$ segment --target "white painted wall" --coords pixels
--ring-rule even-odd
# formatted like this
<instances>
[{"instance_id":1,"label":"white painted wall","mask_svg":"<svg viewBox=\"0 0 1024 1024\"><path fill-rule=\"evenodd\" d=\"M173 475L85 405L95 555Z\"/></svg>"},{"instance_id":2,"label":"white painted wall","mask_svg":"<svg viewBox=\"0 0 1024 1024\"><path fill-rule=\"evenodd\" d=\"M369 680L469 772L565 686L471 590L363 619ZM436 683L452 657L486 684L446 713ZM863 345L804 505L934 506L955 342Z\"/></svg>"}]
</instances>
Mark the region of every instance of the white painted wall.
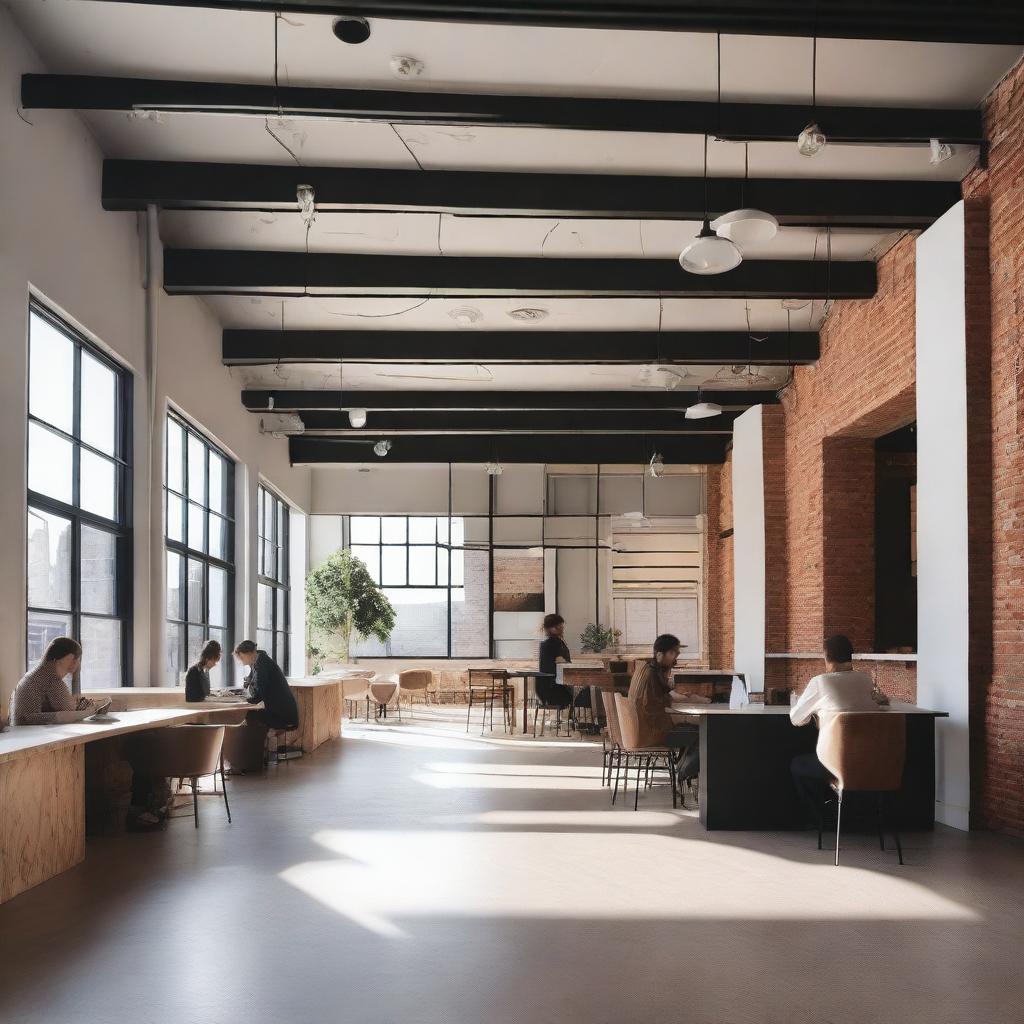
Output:
<instances>
[{"instance_id":1,"label":"white painted wall","mask_svg":"<svg viewBox=\"0 0 1024 1024\"><path fill-rule=\"evenodd\" d=\"M22 73L47 71L4 7L0 9L0 76L7 101L0 105L0 395L0 434L5 440L1 463L6 486L0 496L0 558L6 570L0 577L0 698L4 703L25 666L25 517L28 300L32 292L126 366L134 377L134 596L132 678L137 686L161 682L163 659L163 607L164 581L162 489L163 411L172 403L239 460L239 534L235 541L239 591L237 636L255 631L255 488L261 474L299 508L309 508L309 470L289 468L286 442L260 436L254 418L240 407L239 387L220 363L220 327L203 302L193 298L159 296L157 391L157 437L148 436L147 382L144 376L145 297L142 285L142 237L134 214L104 212L100 204L102 155L84 123L73 112L33 111L26 124L18 115L16 104Z\"/></svg>"},{"instance_id":2,"label":"white painted wall","mask_svg":"<svg viewBox=\"0 0 1024 1024\"><path fill-rule=\"evenodd\" d=\"M733 490L734 609L734 636L735 668L745 674L749 692L764 691L766 601L764 479L762 408L755 406L743 413L734 423L732 486Z\"/></svg>"},{"instance_id":3,"label":"white painted wall","mask_svg":"<svg viewBox=\"0 0 1024 1024\"><path fill-rule=\"evenodd\" d=\"M919 705L949 712L950 718L937 720L936 820L967 830L970 811L968 557L965 244L964 205L961 201L923 233L916 241L917 518L918 584L918 649L917 692Z\"/></svg>"}]
</instances>

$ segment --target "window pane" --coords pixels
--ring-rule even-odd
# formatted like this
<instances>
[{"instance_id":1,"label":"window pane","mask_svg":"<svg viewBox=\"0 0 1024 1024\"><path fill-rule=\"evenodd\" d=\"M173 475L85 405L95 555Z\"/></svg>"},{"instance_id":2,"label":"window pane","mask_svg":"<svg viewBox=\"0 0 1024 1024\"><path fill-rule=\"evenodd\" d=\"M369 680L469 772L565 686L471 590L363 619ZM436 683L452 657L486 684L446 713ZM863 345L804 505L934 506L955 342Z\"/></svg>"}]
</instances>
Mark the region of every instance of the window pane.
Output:
<instances>
[{"instance_id":1,"label":"window pane","mask_svg":"<svg viewBox=\"0 0 1024 1024\"><path fill-rule=\"evenodd\" d=\"M286 542L286 536L287 536L285 524L286 506L279 499L276 504L277 509L276 514L276 532L275 541L278 546L283 546Z\"/></svg>"},{"instance_id":2,"label":"window pane","mask_svg":"<svg viewBox=\"0 0 1024 1024\"><path fill-rule=\"evenodd\" d=\"M276 548L277 570L275 577L282 584L287 585L289 581L289 566L288 553L286 549L282 547Z\"/></svg>"},{"instance_id":3,"label":"window pane","mask_svg":"<svg viewBox=\"0 0 1024 1024\"><path fill-rule=\"evenodd\" d=\"M466 588L452 589L451 594L452 628L452 657L486 657L488 652L488 552L471 550L457 553L461 564L464 560ZM453 552L453 565L456 553Z\"/></svg>"},{"instance_id":4,"label":"window pane","mask_svg":"<svg viewBox=\"0 0 1024 1024\"><path fill-rule=\"evenodd\" d=\"M81 408L80 437L86 443L112 456L116 455L116 419L118 410L117 389L117 377L113 370L88 353L83 351L81 358Z\"/></svg>"},{"instance_id":5,"label":"window pane","mask_svg":"<svg viewBox=\"0 0 1024 1024\"><path fill-rule=\"evenodd\" d=\"M71 520L30 508L27 521L28 533L27 556L27 588L28 606L35 607L71 609Z\"/></svg>"},{"instance_id":6,"label":"window pane","mask_svg":"<svg viewBox=\"0 0 1024 1024\"><path fill-rule=\"evenodd\" d=\"M80 452L80 508L109 520L117 520L117 487L115 462L83 449Z\"/></svg>"},{"instance_id":7,"label":"window pane","mask_svg":"<svg viewBox=\"0 0 1024 1024\"><path fill-rule=\"evenodd\" d=\"M209 459L209 508L218 512L226 512L225 489L226 475L224 461L221 457L210 450Z\"/></svg>"},{"instance_id":8,"label":"window pane","mask_svg":"<svg viewBox=\"0 0 1024 1024\"><path fill-rule=\"evenodd\" d=\"M183 500L168 492L167 497L167 513L166 534L169 539L183 543L185 538L183 516L184 518L184 504Z\"/></svg>"},{"instance_id":9,"label":"window pane","mask_svg":"<svg viewBox=\"0 0 1024 1024\"><path fill-rule=\"evenodd\" d=\"M436 569L435 546L410 546L409 551L409 584L434 586L436 579Z\"/></svg>"},{"instance_id":10,"label":"window pane","mask_svg":"<svg viewBox=\"0 0 1024 1024\"><path fill-rule=\"evenodd\" d=\"M425 543L434 544L436 540L437 523L435 517L411 517L408 522L409 536L409 543Z\"/></svg>"},{"instance_id":11,"label":"window pane","mask_svg":"<svg viewBox=\"0 0 1024 1024\"><path fill-rule=\"evenodd\" d=\"M188 574L187 585L187 621L200 623L204 622L204 602L203 563L195 559L189 559L187 569Z\"/></svg>"},{"instance_id":12,"label":"window pane","mask_svg":"<svg viewBox=\"0 0 1024 1024\"><path fill-rule=\"evenodd\" d=\"M276 549L271 540L265 540L262 542L263 554L263 575L273 579L276 572L276 566L275 561Z\"/></svg>"},{"instance_id":13,"label":"window pane","mask_svg":"<svg viewBox=\"0 0 1024 1024\"><path fill-rule=\"evenodd\" d=\"M206 447L195 435L188 434L187 442L188 454L188 498L205 504L205 481Z\"/></svg>"},{"instance_id":14,"label":"window pane","mask_svg":"<svg viewBox=\"0 0 1024 1024\"><path fill-rule=\"evenodd\" d=\"M407 529L405 517L390 517L381 519L381 539L382 543L405 543L407 538Z\"/></svg>"},{"instance_id":15,"label":"window pane","mask_svg":"<svg viewBox=\"0 0 1024 1024\"><path fill-rule=\"evenodd\" d=\"M184 600L184 595L182 590L181 577L183 559L181 555L168 551L166 555L166 572L167 616L173 619L184 619L185 615Z\"/></svg>"},{"instance_id":16,"label":"window pane","mask_svg":"<svg viewBox=\"0 0 1024 1024\"><path fill-rule=\"evenodd\" d=\"M209 610L208 621L210 625L226 627L228 623L228 590L229 580L227 571L215 566L210 566L208 571L209 577Z\"/></svg>"},{"instance_id":17,"label":"window pane","mask_svg":"<svg viewBox=\"0 0 1024 1024\"><path fill-rule=\"evenodd\" d=\"M28 434L28 488L69 504L73 501L72 482L72 443L35 423L30 423Z\"/></svg>"},{"instance_id":18,"label":"window pane","mask_svg":"<svg viewBox=\"0 0 1024 1024\"><path fill-rule=\"evenodd\" d=\"M437 581L438 585L447 585L448 581L448 570L449 554L447 550L440 547L436 549L437 559Z\"/></svg>"},{"instance_id":19,"label":"window pane","mask_svg":"<svg viewBox=\"0 0 1024 1024\"><path fill-rule=\"evenodd\" d=\"M188 625L187 630L186 669L191 666L197 663L202 649L206 642L207 638L207 630L205 626Z\"/></svg>"},{"instance_id":20,"label":"window pane","mask_svg":"<svg viewBox=\"0 0 1024 1024\"><path fill-rule=\"evenodd\" d=\"M464 549L453 549L450 554L451 576L450 582L452 586L458 586L460 587L464 585L464 561L466 553Z\"/></svg>"},{"instance_id":21,"label":"window pane","mask_svg":"<svg viewBox=\"0 0 1024 1024\"><path fill-rule=\"evenodd\" d=\"M454 517L450 520L451 528L451 538L450 542L453 547L460 547L464 545L465 541L465 520L460 517Z\"/></svg>"},{"instance_id":22,"label":"window pane","mask_svg":"<svg viewBox=\"0 0 1024 1024\"><path fill-rule=\"evenodd\" d=\"M373 517L353 516L350 520L350 539L353 546L357 544L374 544L380 542L380 517Z\"/></svg>"},{"instance_id":23,"label":"window pane","mask_svg":"<svg viewBox=\"0 0 1024 1024\"><path fill-rule=\"evenodd\" d=\"M363 561L375 582L380 583L380 548L373 546L362 546L352 545L351 552L353 556Z\"/></svg>"},{"instance_id":24,"label":"window pane","mask_svg":"<svg viewBox=\"0 0 1024 1024\"><path fill-rule=\"evenodd\" d=\"M276 616L274 625L277 630L284 630L287 625L287 612L286 605L288 592L280 588L275 588L276 610Z\"/></svg>"},{"instance_id":25,"label":"window pane","mask_svg":"<svg viewBox=\"0 0 1024 1024\"><path fill-rule=\"evenodd\" d=\"M198 551L206 551L204 529L206 516L201 506L188 502L188 535L187 546Z\"/></svg>"},{"instance_id":26,"label":"window pane","mask_svg":"<svg viewBox=\"0 0 1024 1024\"><path fill-rule=\"evenodd\" d=\"M81 611L109 615L117 614L116 595L116 538L113 534L82 524L81 529Z\"/></svg>"},{"instance_id":27,"label":"window pane","mask_svg":"<svg viewBox=\"0 0 1024 1024\"><path fill-rule=\"evenodd\" d=\"M81 622L81 641L83 653L80 681L82 690L111 688L122 686L121 655L122 624L119 620L94 618L83 616Z\"/></svg>"},{"instance_id":28,"label":"window pane","mask_svg":"<svg viewBox=\"0 0 1024 1024\"><path fill-rule=\"evenodd\" d=\"M273 634L270 630L257 629L257 634L256 641L258 649L272 653L272 648Z\"/></svg>"},{"instance_id":29,"label":"window pane","mask_svg":"<svg viewBox=\"0 0 1024 1024\"><path fill-rule=\"evenodd\" d=\"M407 582L406 577L406 556L407 548L401 547L381 547L382 565L382 585L403 585Z\"/></svg>"},{"instance_id":30,"label":"window pane","mask_svg":"<svg viewBox=\"0 0 1024 1024\"><path fill-rule=\"evenodd\" d=\"M218 689L227 685L225 667L230 661L230 653L227 649L227 634L225 629L210 629L207 634L209 639L219 641L222 651L221 659L218 665L209 670L211 689Z\"/></svg>"},{"instance_id":31,"label":"window pane","mask_svg":"<svg viewBox=\"0 0 1024 1024\"><path fill-rule=\"evenodd\" d=\"M209 555L224 560L228 560L227 537L227 521L213 513L209 513Z\"/></svg>"},{"instance_id":32,"label":"window pane","mask_svg":"<svg viewBox=\"0 0 1024 1024\"><path fill-rule=\"evenodd\" d=\"M184 493L183 461L184 430L178 422L168 417L167 424L167 454L166 483L168 487L180 493Z\"/></svg>"},{"instance_id":33,"label":"window pane","mask_svg":"<svg viewBox=\"0 0 1024 1024\"><path fill-rule=\"evenodd\" d=\"M449 519L446 517L438 517L436 521L437 529L437 539L439 543L448 543L449 539Z\"/></svg>"},{"instance_id":34,"label":"window pane","mask_svg":"<svg viewBox=\"0 0 1024 1024\"><path fill-rule=\"evenodd\" d=\"M274 637L275 651L275 659L286 674L289 674L288 641L287 633L277 632Z\"/></svg>"},{"instance_id":35,"label":"window pane","mask_svg":"<svg viewBox=\"0 0 1024 1024\"><path fill-rule=\"evenodd\" d=\"M260 584L258 588L257 629L269 630L273 628L273 622L272 618L273 612L273 588L266 584Z\"/></svg>"},{"instance_id":36,"label":"window pane","mask_svg":"<svg viewBox=\"0 0 1024 1024\"><path fill-rule=\"evenodd\" d=\"M29 611L27 618L27 668L33 668L41 660L46 648L50 642L60 636L70 635L72 627L70 615Z\"/></svg>"},{"instance_id":37,"label":"window pane","mask_svg":"<svg viewBox=\"0 0 1024 1024\"><path fill-rule=\"evenodd\" d=\"M165 683L169 686L182 686L185 667L181 649L185 627L175 623L166 623L166 658Z\"/></svg>"},{"instance_id":38,"label":"window pane","mask_svg":"<svg viewBox=\"0 0 1024 1024\"><path fill-rule=\"evenodd\" d=\"M275 538L274 528L275 522L275 500L270 494L266 492L264 508L262 531L262 535L267 541L274 542Z\"/></svg>"},{"instance_id":39,"label":"window pane","mask_svg":"<svg viewBox=\"0 0 1024 1024\"><path fill-rule=\"evenodd\" d=\"M70 434L73 430L74 372L74 343L35 312L30 317L29 411L31 415L47 422Z\"/></svg>"},{"instance_id":40,"label":"window pane","mask_svg":"<svg viewBox=\"0 0 1024 1024\"><path fill-rule=\"evenodd\" d=\"M366 641L358 641L354 646L354 653L358 656L372 656L376 654L411 657L444 656L448 648L447 590L432 588L428 589L402 589L384 591L396 610L396 624L386 649L373 638Z\"/></svg>"}]
</instances>

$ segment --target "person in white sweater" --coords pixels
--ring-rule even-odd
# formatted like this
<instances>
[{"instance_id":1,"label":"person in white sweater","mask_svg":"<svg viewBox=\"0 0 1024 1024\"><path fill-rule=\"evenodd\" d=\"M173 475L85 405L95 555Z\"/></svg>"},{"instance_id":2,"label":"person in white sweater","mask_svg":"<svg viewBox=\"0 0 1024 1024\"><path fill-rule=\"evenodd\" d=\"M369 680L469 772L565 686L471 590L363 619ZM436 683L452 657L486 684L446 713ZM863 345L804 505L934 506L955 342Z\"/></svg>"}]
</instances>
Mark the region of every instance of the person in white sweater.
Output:
<instances>
[{"instance_id":1,"label":"person in white sweater","mask_svg":"<svg viewBox=\"0 0 1024 1024\"><path fill-rule=\"evenodd\" d=\"M816 719L819 730L819 745L827 734L839 712L852 711L876 711L888 703L888 698L877 689L869 674L852 669L853 644L846 636L837 634L826 638L824 646L825 673L813 677L790 710L790 718L795 726L804 726ZM798 793L815 826L819 824L823 804L827 798L829 774L814 752L795 756L791 762L791 773Z\"/></svg>"}]
</instances>

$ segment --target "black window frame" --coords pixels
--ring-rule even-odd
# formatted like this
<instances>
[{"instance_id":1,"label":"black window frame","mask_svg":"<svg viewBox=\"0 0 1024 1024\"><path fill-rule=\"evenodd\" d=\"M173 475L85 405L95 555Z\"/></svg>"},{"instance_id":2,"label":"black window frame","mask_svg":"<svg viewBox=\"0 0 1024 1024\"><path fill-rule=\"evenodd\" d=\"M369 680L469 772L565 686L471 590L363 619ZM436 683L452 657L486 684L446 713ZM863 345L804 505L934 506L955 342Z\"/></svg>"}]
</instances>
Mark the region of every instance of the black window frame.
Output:
<instances>
[{"instance_id":1,"label":"black window frame","mask_svg":"<svg viewBox=\"0 0 1024 1024\"><path fill-rule=\"evenodd\" d=\"M178 651L181 674L189 667L189 627L202 627L208 640L212 629L223 633L221 664L225 683L229 685L234 682L234 664L230 655L234 645L236 565L235 558L235 460L198 427L174 409L167 409L165 421L165 433L163 487L165 568L169 552L180 557L178 585L182 608L182 618L171 618L167 605L169 580L165 578L164 595L164 623L165 643L169 644L169 626L179 626L181 634ZM210 567L225 570L226 609L224 626L211 625L209 612L210 596ZM202 502L189 496L189 438L194 438L204 446ZM170 450L169 427L174 422L183 432L181 459L181 491L169 487ZM203 593L201 620L191 618L188 591L189 561L201 562ZM225 466L223 512L210 508L210 454L220 457ZM210 515L225 519L225 557L210 555ZM189 546L189 505L200 507L203 513L203 550ZM171 495L181 501L181 540L169 536ZM176 679L171 685L183 685Z\"/></svg>"},{"instance_id":2,"label":"black window frame","mask_svg":"<svg viewBox=\"0 0 1024 1024\"><path fill-rule=\"evenodd\" d=\"M102 619L120 622L120 687L133 686L131 670L133 575L132 524L132 454L133 376L127 368L97 346L57 314L34 297L29 300L28 315L26 393L25 483L26 503L26 559L28 548L27 520L32 510L70 520L70 609L49 608L29 603L28 566L26 561L25 598L26 663L29 668L29 618L34 614L70 616L72 637L81 641L82 619ZM71 433L67 432L32 414L30 406L32 363L31 341L33 316L43 320L73 344L73 404ZM115 450L113 456L81 439L81 377L83 352L113 372L116 381ZM95 529L113 535L115 555L114 580L115 613L82 612L82 527ZM71 504L29 488L31 429L33 424L70 443L72 447L72 499ZM80 470L82 450L115 463L115 521L80 507ZM72 692L81 693L80 671L72 679Z\"/></svg>"},{"instance_id":3,"label":"black window frame","mask_svg":"<svg viewBox=\"0 0 1024 1024\"><path fill-rule=\"evenodd\" d=\"M290 640L291 617L290 600L291 595L289 546L290 540L290 505L269 487L261 482L257 490L257 643L266 630L259 622L259 587L268 587L271 592L271 648L266 650L287 675L289 670L291 645ZM273 509L271 536L267 537L265 531L265 509L269 501ZM266 546L268 541L274 552L273 572L267 573ZM283 623L279 621L278 594L284 592L283 609Z\"/></svg>"}]
</instances>

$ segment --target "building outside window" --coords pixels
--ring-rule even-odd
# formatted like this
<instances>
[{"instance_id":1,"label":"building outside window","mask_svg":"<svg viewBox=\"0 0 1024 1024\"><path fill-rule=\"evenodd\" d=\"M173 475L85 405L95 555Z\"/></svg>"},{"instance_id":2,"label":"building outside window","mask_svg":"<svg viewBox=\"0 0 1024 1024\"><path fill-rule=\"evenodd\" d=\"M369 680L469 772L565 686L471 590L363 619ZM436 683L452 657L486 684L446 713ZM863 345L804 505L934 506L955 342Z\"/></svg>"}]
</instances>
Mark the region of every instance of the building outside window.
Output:
<instances>
[{"instance_id":1,"label":"building outside window","mask_svg":"<svg viewBox=\"0 0 1024 1024\"><path fill-rule=\"evenodd\" d=\"M232 671L232 628L234 608L234 464L230 457L177 414L167 414L165 479L166 531L166 685L182 686L186 669L197 660L204 643L211 638L220 642L224 653L221 663L211 674L211 685L222 686L230 682Z\"/></svg>"},{"instance_id":2,"label":"building outside window","mask_svg":"<svg viewBox=\"0 0 1024 1024\"><path fill-rule=\"evenodd\" d=\"M350 551L362 560L395 608L398 621L387 645L372 638L355 641L352 652L355 656L436 657L486 657L489 652L489 550L472 545L475 534L486 537L486 520L457 517L406 516L351 516L348 525Z\"/></svg>"},{"instance_id":3,"label":"building outside window","mask_svg":"<svg viewBox=\"0 0 1024 1024\"><path fill-rule=\"evenodd\" d=\"M258 554L257 645L271 656L287 674L289 659L290 591L289 557L289 512L287 504L262 485L258 489Z\"/></svg>"},{"instance_id":4,"label":"building outside window","mask_svg":"<svg viewBox=\"0 0 1024 1024\"><path fill-rule=\"evenodd\" d=\"M73 636L84 646L82 668L74 688L86 690L128 685L131 593L130 472L131 377L129 373L42 306L33 301L29 311L28 476L27 507L27 665L37 664L49 642L59 635Z\"/></svg>"}]
</instances>

